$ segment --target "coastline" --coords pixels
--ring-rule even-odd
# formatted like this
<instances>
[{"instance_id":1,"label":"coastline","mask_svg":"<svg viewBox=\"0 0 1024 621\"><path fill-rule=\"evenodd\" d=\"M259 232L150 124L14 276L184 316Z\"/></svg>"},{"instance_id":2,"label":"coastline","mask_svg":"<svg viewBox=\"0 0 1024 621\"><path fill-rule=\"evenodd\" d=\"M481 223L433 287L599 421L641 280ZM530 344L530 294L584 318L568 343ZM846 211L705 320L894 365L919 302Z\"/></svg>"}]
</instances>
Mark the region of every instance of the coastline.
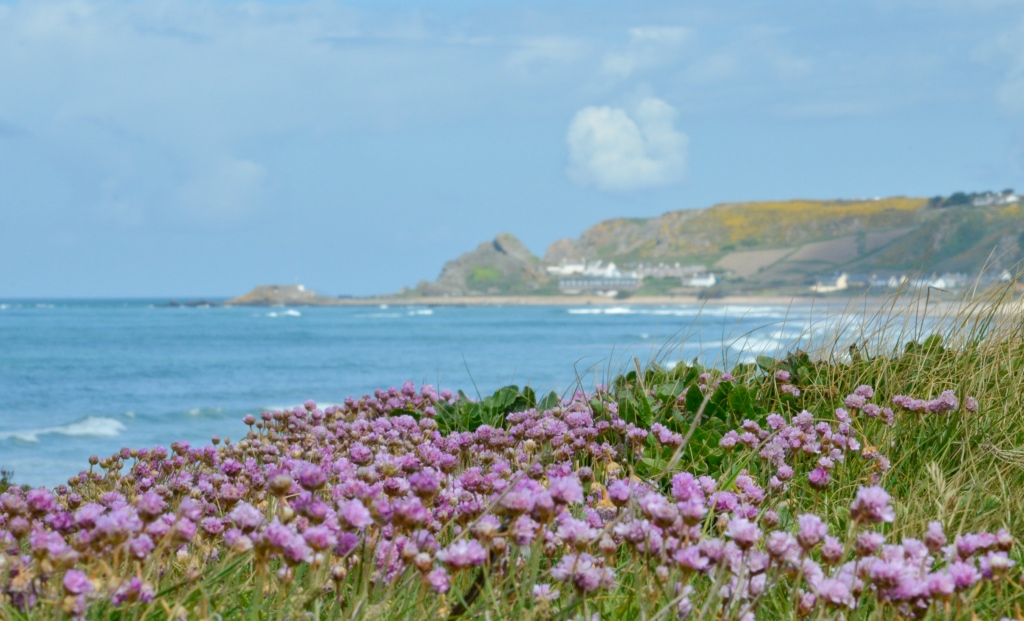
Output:
<instances>
[{"instance_id":1,"label":"coastline","mask_svg":"<svg viewBox=\"0 0 1024 621\"><path fill-rule=\"evenodd\" d=\"M561 307L598 307L605 308L629 306L654 307L691 306L714 308L731 307L776 306L819 309L824 312L861 312L871 314L883 311L890 311L899 314L924 312L932 316L939 316L955 312L969 304L960 300L914 298L864 297L774 296L731 296L709 299L701 299L695 296L638 296L620 299L597 296L490 296L422 297L413 298L385 296L331 300L330 306L366 307L371 306L385 306L408 307L418 306L441 307L467 307L471 306L516 307L556 306Z\"/></svg>"},{"instance_id":2,"label":"coastline","mask_svg":"<svg viewBox=\"0 0 1024 621\"><path fill-rule=\"evenodd\" d=\"M605 306L678 306L781 305L808 306L823 302L825 298L803 298L780 296L734 296L711 299L701 299L695 296L637 296L621 299L590 295L518 296L495 296L418 297L414 298L384 296L366 298L338 299L339 305L352 306L377 306L382 304L394 306ZM830 305L845 304L846 300L830 299Z\"/></svg>"},{"instance_id":3,"label":"coastline","mask_svg":"<svg viewBox=\"0 0 1024 621\"><path fill-rule=\"evenodd\" d=\"M285 307L541 307L586 307L603 308L626 307L688 307L711 308L771 306L802 309L829 314L855 313L865 315L882 315L943 317L965 315L975 316L990 310L1001 316L1021 314L1024 310L1024 297L1004 296L996 292L983 292L974 296L933 292L929 294L906 291L874 296L798 295L738 295L704 299L694 295L633 296L625 298L612 298L595 295L489 295L457 296L412 296L390 295L344 298L327 297L302 289L297 296L293 291L259 291L262 287L248 294L222 302L224 306Z\"/></svg>"}]
</instances>

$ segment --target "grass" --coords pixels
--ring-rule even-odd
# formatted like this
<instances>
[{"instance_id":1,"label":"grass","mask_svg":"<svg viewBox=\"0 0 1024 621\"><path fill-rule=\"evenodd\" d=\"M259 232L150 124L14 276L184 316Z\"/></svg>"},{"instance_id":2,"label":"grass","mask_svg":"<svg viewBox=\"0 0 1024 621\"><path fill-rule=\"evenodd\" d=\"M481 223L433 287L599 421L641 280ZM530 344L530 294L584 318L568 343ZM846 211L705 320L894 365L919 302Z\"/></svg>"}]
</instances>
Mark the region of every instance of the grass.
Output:
<instances>
[{"instance_id":1,"label":"grass","mask_svg":"<svg viewBox=\"0 0 1024 621\"><path fill-rule=\"evenodd\" d=\"M593 470L595 482L630 476L663 491L675 473L712 474L726 490L742 471L764 479L769 472L749 451L727 451L718 446L723 434L747 418L761 420L771 411L789 418L806 409L823 421L860 385L873 385L877 404L891 404L896 394L930 398L950 389L960 397L977 396L979 411L942 415L902 412L892 428L864 418L854 420L860 437L891 459L891 468L879 481L892 494L897 520L881 528L891 543L907 537L920 538L931 520L941 522L949 535L1005 529L1017 539L1024 531L1024 318L1008 284L935 317L920 310L929 300L896 297L865 322L852 312L829 317L832 329L803 339L801 349L728 369L737 379L729 388L712 391L700 388L727 370L689 366L636 368L609 379L610 392L590 400L596 418L613 403L623 419L645 426L658 422L686 436L678 449L648 439L639 453L613 462L580 452L571 461ZM199 538L176 553L158 548L144 564L119 554L91 559L83 566L95 583L133 575L153 585L156 599L116 607L104 599L94 600L86 616L93 619L400 619L415 618L550 619L676 619L682 595L655 559L620 546L608 559L618 578L615 588L584 595L562 583L562 597L548 603L533 598L533 585L553 582L550 571L555 560L543 541L510 547L507 557L492 553L479 569L452 572L450 590L439 596L416 570L401 571L393 580L374 579L370 535L344 564L325 558L291 566L259 550L236 552L213 539ZM878 472L852 455L834 471L833 485L820 492L797 482L771 503L786 525L799 513L811 511L826 518L833 534L851 533L855 526L848 511L854 493ZM932 619L1021 618L1024 596L1018 566L1005 579L914 614L866 601L846 619L922 617ZM557 407L557 394L540 399L529 390L509 387L475 403L465 399L438 404L437 421L443 431L471 431L486 425L509 429L508 412ZM0 616L5 619L64 619L69 597L40 583L40 604L25 612L13 604L10 576L1 579ZM744 611L742 604L725 602L717 595L716 572L687 578L696 595L689 618L739 618ZM791 575L755 603L757 619L798 617ZM98 477L77 489L87 502L131 478L133 464L122 474L115 457ZM255 504L269 515L287 515L288 499L268 495ZM447 541L463 537L467 530L449 523L437 535ZM787 373L801 394L795 397L780 389L779 372ZM837 610L818 607L810 618L833 618ZM715 534L724 526L709 517L703 528ZM9 549L0 560L10 567L16 560ZM461 467L475 463L476 455L464 455ZM9 484L7 473L0 473L0 489ZM1015 544L1010 556L1020 562L1020 548ZM310 446L299 439L296 450L301 454ZM542 460L545 453L539 448L530 459ZM602 489L588 483L589 492L600 494ZM257 435L273 438L268 426Z\"/></svg>"}]
</instances>

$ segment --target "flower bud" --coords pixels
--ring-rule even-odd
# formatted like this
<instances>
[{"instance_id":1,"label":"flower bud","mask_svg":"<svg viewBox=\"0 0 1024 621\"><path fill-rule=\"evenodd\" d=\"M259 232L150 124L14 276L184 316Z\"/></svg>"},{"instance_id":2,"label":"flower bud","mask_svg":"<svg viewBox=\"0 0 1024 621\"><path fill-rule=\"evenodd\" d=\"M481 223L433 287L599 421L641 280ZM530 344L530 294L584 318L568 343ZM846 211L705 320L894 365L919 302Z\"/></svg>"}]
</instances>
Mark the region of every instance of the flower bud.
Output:
<instances>
[{"instance_id":1,"label":"flower bud","mask_svg":"<svg viewBox=\"0 0 1024 621\"><path fill-rule=\"evenodd\" d=\"M415 557L413 561L414 564L420 571L425 573L430 571L433 566L433 561L430 555L424 552L420 552Z\"/></svg>"},{"instance_id":2,"label":"flower bud","mask_svg":"<svg viewBox=\"0 0 1024 621\"><path fill-rule=\"evenodd\" d=\"M278 497L286 495L291 488L293 483L293 479L288 474L280 473L271 477L268 482L268 486L273 494Z\"/></svg>"}]
</instances>

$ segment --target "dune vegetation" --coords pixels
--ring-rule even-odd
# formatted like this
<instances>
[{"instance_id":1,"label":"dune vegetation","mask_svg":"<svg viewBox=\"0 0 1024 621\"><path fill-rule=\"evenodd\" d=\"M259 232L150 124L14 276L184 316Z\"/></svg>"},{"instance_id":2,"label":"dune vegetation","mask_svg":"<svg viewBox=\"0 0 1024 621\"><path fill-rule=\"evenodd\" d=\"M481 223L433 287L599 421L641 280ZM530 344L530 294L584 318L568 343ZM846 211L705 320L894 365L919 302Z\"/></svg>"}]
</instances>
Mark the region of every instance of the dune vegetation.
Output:
<instances>
[{"instance_id":1,"label":"dune vegetation","mask_svg":"<svg viewBox=\"0 0 1024 621\"><path fill-rule=\"evenodd\" d=\"M211 445L140 448L91 459L88 468L55 489L9 487L0 497L0 617L7 619L411 619L835 619L1020 619L1024 601L1018 540L1024 523L1024 323L1019 310L1006 310L1012 291L1005 287L943 319L923 321L892 304L867 322L836 316L832 333L787 352L728 369L683 364L630 369L597 386L578 385L564 395L537 396L530 388L506 387L481 400L408 383L321 409L313 401L292 409L245 416L248 433L236 441L214 438Z\"/></svg>"}]
</instances>

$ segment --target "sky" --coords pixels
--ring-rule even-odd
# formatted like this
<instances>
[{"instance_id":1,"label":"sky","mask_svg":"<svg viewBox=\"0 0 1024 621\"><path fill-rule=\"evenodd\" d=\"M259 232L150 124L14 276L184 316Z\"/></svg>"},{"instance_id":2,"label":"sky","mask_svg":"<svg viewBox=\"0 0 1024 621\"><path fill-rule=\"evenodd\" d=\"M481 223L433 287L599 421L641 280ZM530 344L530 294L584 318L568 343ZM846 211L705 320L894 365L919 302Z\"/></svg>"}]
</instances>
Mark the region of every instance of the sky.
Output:
<instances>
[{"instance_id":1,"label":"sky","mask_svg":"<svg viewBox=\"0 0 1024 621\"><path fill-rule=\"evenodd\" d=\"M301 284L329 295L372 295L436 278L445 262L507 230L540 256L549 244L611 217L649 217L729 201L946 195L955 192L1024 188L1024 2L991 0L558 1L424 1L0 0L0 298L83 297L229 297L262 283Z\"/></svg>"}]
</instances>

